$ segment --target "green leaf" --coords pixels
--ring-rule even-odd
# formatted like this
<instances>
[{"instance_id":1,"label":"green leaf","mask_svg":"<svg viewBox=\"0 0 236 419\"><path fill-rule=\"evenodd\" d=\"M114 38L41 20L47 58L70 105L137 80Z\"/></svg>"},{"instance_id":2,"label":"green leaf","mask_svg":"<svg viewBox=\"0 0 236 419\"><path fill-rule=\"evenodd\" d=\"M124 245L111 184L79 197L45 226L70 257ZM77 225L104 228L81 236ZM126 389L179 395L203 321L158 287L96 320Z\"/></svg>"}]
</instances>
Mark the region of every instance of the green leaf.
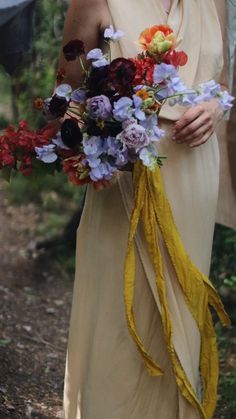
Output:
<instances>
[{"instance_id":1,"label":"green leaf","mask_svg":"<svg viewBox=\"0 0 236 419\"><path fill-rule=\"evenodd\" d=\"M12 170L12 168L6 166L5 168L4 166L1 172L2 178L8 182L10 183L11 176Z\"/></svg>"},{"instance_id":2,"label":"green leaf","mask_svg":"<svg viewBox=\"0 0 236 419\"><path fill-rule=\"evenodd\" d=\"M11 344L11 339L0 339L0 346L4 346L9 344L10 342Z\"/></svg>"}]
</instances>

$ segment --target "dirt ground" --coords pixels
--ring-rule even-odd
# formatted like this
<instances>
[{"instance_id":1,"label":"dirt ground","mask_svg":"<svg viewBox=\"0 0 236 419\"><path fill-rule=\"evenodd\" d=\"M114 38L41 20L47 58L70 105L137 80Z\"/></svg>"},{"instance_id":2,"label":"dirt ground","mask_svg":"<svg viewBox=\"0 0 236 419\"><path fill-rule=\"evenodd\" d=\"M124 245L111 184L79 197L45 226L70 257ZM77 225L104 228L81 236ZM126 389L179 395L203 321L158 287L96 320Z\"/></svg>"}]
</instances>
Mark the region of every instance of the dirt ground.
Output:
<instances>
[{"instance_id":1,"label":"dirt ground","mask_svg":"<svg viewBox=\"0 0 236 419\"><path fill-rule=\"evenodd\" d=\"M33 248L36 227L40 220L40 215L32 204L18 208L10 206L5 197L4 190L0 188L0 299L1 303L0 314L0 419L13 418L61 418L61 413L64 369L70 309L73 281L46 255L38 255L25 249Z\"/></svg>"}]
</instances>

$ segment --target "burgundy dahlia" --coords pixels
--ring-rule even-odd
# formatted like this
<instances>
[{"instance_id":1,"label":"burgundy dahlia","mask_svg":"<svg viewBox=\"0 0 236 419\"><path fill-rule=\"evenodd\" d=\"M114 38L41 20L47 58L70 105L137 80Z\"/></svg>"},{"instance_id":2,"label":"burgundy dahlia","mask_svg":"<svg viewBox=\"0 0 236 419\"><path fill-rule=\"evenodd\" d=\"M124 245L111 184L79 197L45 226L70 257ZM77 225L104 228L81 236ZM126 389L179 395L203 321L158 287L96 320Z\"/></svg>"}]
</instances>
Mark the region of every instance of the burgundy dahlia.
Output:
<instances>
[{"instance_id":1,"label":"burgundy dahlia","mask_svg":"<svg viewBox=\"0 0 236 419\"><path fill-rule=\"evenodd\" d=\"M118 59L113 60L110 65L110 73L109 78L114 87L125 87L131 84L135 76L136 70L135 64L130 60L129 59L121 58L116 58Z\"/></svg>"},{"instance_id":2,"label":"burgundy dahlia","mask_svg":"<svg viewBox=\"0 0 236 419\"><path fill-rule=\"evenodd\" d=\"M79 56L84 54L85 53L84 44L81 40L75 39L76 40L72 40L65 45L63 49L63 53L66 60L69 61L73 61Z\"/></svg>"}]
</instances>

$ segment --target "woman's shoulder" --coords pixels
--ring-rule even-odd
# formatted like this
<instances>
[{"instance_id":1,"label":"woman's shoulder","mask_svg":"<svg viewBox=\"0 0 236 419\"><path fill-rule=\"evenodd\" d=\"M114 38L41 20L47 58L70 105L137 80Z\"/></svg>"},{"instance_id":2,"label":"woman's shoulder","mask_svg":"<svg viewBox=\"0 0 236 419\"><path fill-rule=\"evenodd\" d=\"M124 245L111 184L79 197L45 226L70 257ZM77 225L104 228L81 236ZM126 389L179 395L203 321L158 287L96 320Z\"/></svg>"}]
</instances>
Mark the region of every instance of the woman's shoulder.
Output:
<instances>
[{"instance_id":1,"label":"woman's shoulder","mask_svg":"<svg viewBox=\"0 0 236 419\"><path fill-rule=\"evenodd\" d=\"M72 0L76 5L80 7L83 6L85 8L104 8L108 8L107 1L108 0Z\"/></svg>"},{"instance_id":2,"label":"woman's shoulder","mask_svg":"<svg viewBox=\"0 0 236 419\"><path fill-rule=\"evenodd\" d=\"M107 0L71 0L71 6L77 9L81 16L81 13L85 16L93 14L93 15L95 19L99 19L102 23L107 24L105 23L110 21L110 15Z\"/></svg>"}]
</instances>

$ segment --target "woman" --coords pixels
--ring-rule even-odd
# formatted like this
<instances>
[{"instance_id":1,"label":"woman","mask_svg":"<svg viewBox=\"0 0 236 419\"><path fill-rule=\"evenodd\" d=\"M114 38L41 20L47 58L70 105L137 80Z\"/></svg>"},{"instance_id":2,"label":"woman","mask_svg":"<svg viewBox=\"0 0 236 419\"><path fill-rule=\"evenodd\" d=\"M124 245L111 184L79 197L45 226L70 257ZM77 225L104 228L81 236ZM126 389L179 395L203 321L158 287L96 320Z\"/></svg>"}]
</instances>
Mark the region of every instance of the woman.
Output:
<instances>
[{"instance_id":1,"label":"woman","mask_svg":"<svg viewBox=\"0 0 236 419\"><path fill-rule=\"evenodd\" d=\"M127 328L123 298L123 274L130 217L133 201L132 174L127 171L121 174L117 182L100 192L88 189L82 220L78 231L77 262L65 381L64 402L65 419L195 419L212 417L216 398L217 367L211 370L211 357L216 358L214 342L215 337L209 332L206 340L213 349L206 357L199 328L178 281L164 242L159 238L164 268L168 315L170 319L171 337L167 337L163 314L163 307L155 286L155 275L141 227L136 236L135 252L136 256L136 279L134 309L137 329L148 351L161 367L159 376L150 376ZM180 48L188 52L189 62L180 72L188 87L213 78L225 83L222 73L223 62L222 35L224 31L224 12L221 0L168 0L72 0L66 19L63 44L74 38L84 39L87 50L100 45L104 29L111 24L125 32L125 37L112 52L114 56L135 56L138 50L137 39L142 30L155 24L169 24L182 42ZM209 270L218 191L219 159L217 143L214 130L223 113L215 100L185 111L180 107L171 108L167 105L161 112L160 122L168 134L160 144L161 154L167 155L168 159L162 170L165 188L181 238L190 257L202 272L208 274ZM66 69L69 83L77 87L79 71L76 63L61 62ZM199 363L208 371L209 385L205 376L199 374ZM201 307L202 301L194 301L196 310ZM222 24L220 28L217 10ZM200 394L203 383L204 394ZM203 315L203 325L206 320Z\"/></svg>"}]
</instances>

